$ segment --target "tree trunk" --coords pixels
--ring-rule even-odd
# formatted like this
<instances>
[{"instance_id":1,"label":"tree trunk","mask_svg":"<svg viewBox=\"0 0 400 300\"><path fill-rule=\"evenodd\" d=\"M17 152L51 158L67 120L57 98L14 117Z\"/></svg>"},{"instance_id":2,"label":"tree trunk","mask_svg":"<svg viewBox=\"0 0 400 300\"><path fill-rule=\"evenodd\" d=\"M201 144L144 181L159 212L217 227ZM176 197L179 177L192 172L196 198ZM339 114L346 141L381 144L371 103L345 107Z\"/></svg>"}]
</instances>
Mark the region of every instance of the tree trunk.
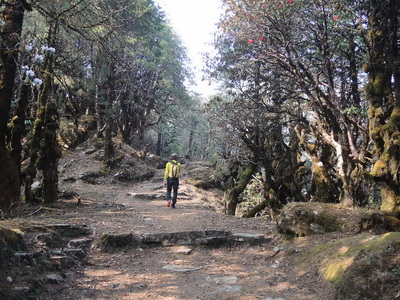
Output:
<instances>
[{"instance_id":1,"label":"tree trunk","mask_svg":"<svg viewBox=\"0 0 400 300\"><path fill-rule=\"evenodd\" d=\"M5 211L9 209L10 205L14 202L20 199L20 188L18 171L18 167L11 158L6 148L7 125L9 118L9 114L14 91L14 82L15 78L19 51L18 51L25 9L22 0L9 0L1 4L5 6L2 12L2 20L3 22L1 34L0 53L0 144L0 208Z\"/></svg>"},{"instance_id":2,"label":"tree trunk","mask_svg":"<svg viewBox=\"0 0 400 300\"><path fill-rule=\"evenodd\" d=\"M226 213L229 215L235 215L236 211L237 204L239 203L238 200L239 195L244 191L251 179L254 174L257 170L257 165L251 162L250 162L244 172L240 175L241 177L237 184L232 188L228 190L226 195L225 198L225 202L227 205L226 209Z\"/></svg>"},{"instance_id":3,"label":"tree trunk","mask_svg":"<svg viewBox=\"0 0 400 300\"><path fill-rule=\"evenodd\" d=\"M110 166L114 151L112 139L112 104L115 99L115 85L114 78L115 74L114 69L115 68L113 63L110 63L110 67L109 72L107 83L108 83L108 87L106 95L107 99L106 116L105 132L104 157L104 162L106 166Z\"/></svg>"},{"instance_id":4,"label":"tree trunk","mask_svg":"<svg viewBox=\"0 0 400 300\"><path fill-rule=\"evenodd\" d=\"M104 147L104 161L105 165L110 166L112 159L114 151L112 139L112 130L111 121L110 121L107 116L105 132Z\"/></svg>"},{"instance_id":5,"label":"tree trunk","mask_svg":"<svg viewBox=\"0 0 400 300\"><path fill-rule=\"evenodd\" d=\"M381 209L387 211L400 214L400 185L399 181L400 155L399 133L400 127L400 74L398 40L397 34L398 28L397 18L400 12L400 6L397 0L391 0L384 2L376 1L371 1L372 9L369 19L370 30L368 36L369 48L369 61L365 68L368 73L368 83L366 87L367 99L369 103L368 115L370 136L374 143L374 154L377 159L371 174L382 185L381 189L382 201Z\"/></svg>"},{"instance_id":6,"label":"tree trunk","mask_svg":"<svg viewBox=\"0 0 400 300\"><path fill-rule=\"evenodd\" d=\"M157 156L161 156L162 152L162 132L161 130L163 129L160 129L159 133L158 131L157 141L156 152Z\"/></svg>"},{"instance_id":7,"label":"tree trunk","mask_svg":"<svg viewBox=\"0 0 400 300\"><path fill-rule=\"evenodd\" d=\"M10 123L11 131L10 154L15 163L18 167L19 173L21 172L20 168L22 155L22 147L21 140L25 132L25 118L26 120L25 112L27 105L28 107L30 92L30 86L26 84L22 84L20 96L16 110L16 114L15 115Z\"/></svg>"},{"instance_id":8,"label":"tree trunk","mask_svg":"<svg viewBox=\"0 0 400 300\"><path fill-rule=\"evenodd\" d=\"M295 130L299 139L299 143L300 143L311 158L312 167L311 168L312 175L311 182L311 198L315 198L314 200L318 202L332 203L336 202L337 196L337 192L334 183L325 166L323 161L319 157L316 145L308 143L307 138L306 131L296 126Z\"/></svg>"},{"instance_id":9,"label":"tree trunk","mask_svg":"<svg viewBox=\"0 0 400 300\"><path fill-rule=\"evenodd\" d=\"M187 156L190 158L192 158L193 154L193 147L194 133L194 129L191 129L190 131L189 140L188 151Z\"/></svg>"},{"instance_id":10,"label":"tree trunk","mask_svg":"<svg viewBox=\"0 0 400 300\"><path fill-rule=\"evenodd\" d=\"M247 212L243 214L243 218L251 218L256 216L256 214L263 210L268 206L268 202L267 200L263 200L263 201L255 206Z\"/></svg>"},{"instance_id":11,"label":"tree trunk","mask_svg":"<svg viewBox=\"0 0 400 300\"><path fill-rule=\"evenodd\" d=\"M37 173L36 168L38 161L46 159L42 153L40 153L43 148L41 146L42 137L43 137L44 124L46 116L46 108L48 99L49 99L52 87L52 79L50 74L46 73L43 83L42 91L41 92L38 103L38 109L36 114L36 118L34 123L32 140L31 145L30 161L28 167L27 165L25 180L25 199L28 203L32 203L37 202L37 200L31 191L31 186L35 178Z\"/></svg>"},{"instance_id":12,"label":"tree trunk","mask_svg":"<svg viewBox=\"0 0 400 300\"><path fill-rule=\"evenodd\" d=\"M95 88L95 108L96 126L96 132L98 133L95 135L99 138L103 137L102 136L102 132L101 117L101 110L99 100L99 87L98 83L96 83Z\"/></svg>"},{"instance_id":13,"label":"tree trunk","mask_svg":"<svg viewBox=\"0 0 400 300\"><path fill-rule=\"evenodd\" d=\"M0 191L1 189L0 198L0 211L7 212L12 204L20 199L20 189L18 169L5 147L6 146L0 145Z\"/></svg>"},{"instance_id":14,"label":"tree trunk","mask_svg":"<svg viewBox=\"0 0 400 300\"><path fill-rule=\"evenodd\" d=\"M46 114L47 112L44 126L43 139L41 150L41 164L38 168L42 170L43 176L43 183L42 194L44 203L53 203L57 201L58 197L58 160L61 156L61 152L58 146L57 139L57 129L59 128L58 121L59 117L55 106L52 102L47 107Z\"/></svg>"},{"instance_id":15,"label":"tree trunk","mask_svg":"<svg viewBox=\"0 0 400 300\"><path fill-rule=\"evenodd\" d=\"M351 184L350 179L346 171L349 162L347 161L349 156L343 148L342 144L338 143L334 138L334 137L330 135L320 126L319 130L327 143L331 145L334 149L336 153L336 169L338 174L337 176L342 182L342 188L340 194L340 203L345 207L354 207L354 200L353 195L355 194L354 190L354 186Z\"/></svg>"}]
</instances>

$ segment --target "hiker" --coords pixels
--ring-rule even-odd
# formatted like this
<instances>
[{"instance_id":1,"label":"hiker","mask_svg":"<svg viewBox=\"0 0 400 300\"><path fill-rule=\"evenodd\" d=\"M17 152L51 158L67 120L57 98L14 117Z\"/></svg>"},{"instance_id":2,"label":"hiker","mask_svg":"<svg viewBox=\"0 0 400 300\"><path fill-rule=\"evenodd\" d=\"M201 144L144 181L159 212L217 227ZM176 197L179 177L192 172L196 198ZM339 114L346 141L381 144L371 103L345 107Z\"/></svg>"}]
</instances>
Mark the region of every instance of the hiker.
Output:
<instances>
[{"instance_id":1,"label":"hiker","mask_svg":"<svg viewBox=\"0 0 400 300\"><path fill-rule=\"evenodd\" d=\"M181 163L178 162L178 155L176 154L172 154L170 158L172 160L166 164L164 179L164 185L166 185L167 189L167 207L177 208L176 207L177 197L179 182L179 175L181 171ZM171 201L171 193L172 189L173 191L172 204Z\"/></svg>"}]
</instances>

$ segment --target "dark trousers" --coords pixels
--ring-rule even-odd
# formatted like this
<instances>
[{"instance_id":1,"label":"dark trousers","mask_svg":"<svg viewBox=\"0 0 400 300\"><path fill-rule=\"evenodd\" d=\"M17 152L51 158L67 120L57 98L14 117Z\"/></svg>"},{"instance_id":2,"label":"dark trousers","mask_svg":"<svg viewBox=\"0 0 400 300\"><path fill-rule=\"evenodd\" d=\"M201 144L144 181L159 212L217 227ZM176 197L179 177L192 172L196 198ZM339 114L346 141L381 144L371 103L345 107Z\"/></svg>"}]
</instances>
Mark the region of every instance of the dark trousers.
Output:
<instances>
[{"instance_id":1,"label":"dark trousers","mask_svg":"<svg viewBox=\"0 0 400 300\"><path fill-rule=\"evenodd\" d=\"M178 188L179 184L179 178L170 178L170 176L167 180L167 200L170 201L171 199L171 191L173 190L172 204L175 205L177 201Z\"/></svg>"}]
</instances>

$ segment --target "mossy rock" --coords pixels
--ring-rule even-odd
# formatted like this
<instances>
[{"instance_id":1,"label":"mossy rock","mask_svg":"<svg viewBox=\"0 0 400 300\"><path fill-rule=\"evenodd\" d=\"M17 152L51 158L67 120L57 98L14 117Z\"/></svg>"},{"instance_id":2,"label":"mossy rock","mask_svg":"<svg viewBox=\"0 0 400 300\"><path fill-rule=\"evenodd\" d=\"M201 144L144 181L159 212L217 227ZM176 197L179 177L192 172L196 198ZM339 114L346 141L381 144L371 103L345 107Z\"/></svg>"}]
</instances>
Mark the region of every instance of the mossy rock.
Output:
<instances>
[{"instance_id":1,"label":"mossy rock","mask_svg":"<svg viewBox=\"0 0 400 300\"><path fill-rule=\"evenodd\" d=\"M80 179L88 183L92 184L96 184L98 183L97 180L99 177L102 177L106 174L100 170L101 171L91 172L86 172L83 174L79 176L79 180Z\"/></svg>"},{"instance_id":2,"label":"mossy rock","mask_svg":"<svg viewBox=\"0 0 400 300\"><path fill-rule=\"evenodd\" d=\"M101 236L100 241L100 246L102 250L106 252L110 252L123 248L128 248L132 247L141 243L141 239L137 237L130 233L126 234L105 234Z\"/></svg>"},{"instance_id":3,"label":"mossy rock","mask_svg":"<svg viewBox=\"0 0 400 300\"><path fill-rule=\"evenodd\" d=\"M322 234L330 232L358 232L360 229L361 220L367 215L364 211L344 208L339 205L322 203L291 203L285 206L277 220L278 224L278 230L282 233L294 234L297 236L304 236L316 234Z\"/></svg>"},{"instance_id":4,"label":"mossy rock","mask_svg":"<svg viewBox=\"0 0 400 300\"><path fill-rule=\"evenodd\" d=\"M209 162L192 162L186 166L185 165L184 173L186 177L186 181L191 184L198 188L203 189L217 189L222 187L216 180L216 176L215 172L213 168L213 164Z\"/></svg>"},{"instance_id":5,"label":"mossy rock","mask_svg":"<svg viewBox=\"0 0 400 300\"><path fill-rule=\"evenodd\" d=\"M211 189L217 189L221 186L212 179L206 180L208 179L202 180L195 180L190 178L186 180L188 181L187 182L193 185L198 188L206 190Z\"/></svg>"},{"instance_id":6,"label":"mossy rock","mask_svg":"<svg viewBox=\"0 0 400 300\"><path fill-rule=\"evenodd\" d=\"M373 235L365 233L327 242L319 246L310 249L303 253L300 258L302 268L308 268L318 265L321 276L335 286L338 300L365 300L374 299L387 300L399 299L399 294L398 284L400 280L400 232L393 232L380 235Z\"/></svg>"},{"instance_id":7,"label":"mossy rock","mask_svg":"<svg viewBox=\"0 0 400 300\"><path fill-rule=\"evenodd\" d=\"M24 244L23 235L19 230L14 230L3 227L0 227L0 259L12 252L24 248Z\"/></svg>"}]
</instances>

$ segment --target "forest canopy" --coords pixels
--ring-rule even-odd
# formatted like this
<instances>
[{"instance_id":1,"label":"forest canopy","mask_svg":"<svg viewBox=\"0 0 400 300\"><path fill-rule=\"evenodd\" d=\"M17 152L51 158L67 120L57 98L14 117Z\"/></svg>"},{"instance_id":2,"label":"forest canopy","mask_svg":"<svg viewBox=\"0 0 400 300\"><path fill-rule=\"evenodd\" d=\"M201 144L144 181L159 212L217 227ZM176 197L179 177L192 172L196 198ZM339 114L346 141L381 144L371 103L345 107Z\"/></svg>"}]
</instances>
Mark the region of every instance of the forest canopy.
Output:
<instances>
[{"instance_id":1,"label":"forest canopy","mask_svg":"<svg viewBox=\"0 0 400 300\"><path fill-rule=\"evenodd\" d=\"M223 82L225 94L209 103L213 107L215 126L223 126L224 130L218 131L222 154L232 160L244 162L243 167L252 173L261 172L264 192L264 206L279 207L291 201L314 201L334 203L339 202L345 206L379 207L383 210L399 214L399 160L400 156L399 141L399 62L399 1L346 1L300 0L277 1L223 0L225 13L221 19L215 43L218 53L210 62L212 76ZM237 193L252 179L243 172L244 185L239 180L227 200L231 205L229 212L234 214L238 200Z\"/></svg>"},{"instance_id":2,"label":"forest canopy","mask_svg":"<svg viewBox=\"0 0 400 300\"><path fill-rule=\"evenodd\" d=\"M114 155L113 138L117 137L140 151L144 157L150 152L165 157L174 152L188 159L208 159L216 162L214 179L219 187L224 189L227 213L236 214L238 205L257 194L252 213L267 207L275 211L290 202L314 201L341 204L347 207L378 207L391 214L400 215L399 163L400 159L400 91L399 28L400 4L395 0L378 1L320 0L222 0L224 12L219 22L214 44L218 54L207 59L208 76L221 84L220 93L208 100L188 91L185 84L191 77L188 58L180 40L167 22L163 13L152 0L61 0L57 1L33 0L1 0L0 129L0 199L0 208L5 212L17 201L52 203L58 199L58 160L64 149L76 146L92 132L103 142L105 166L110 166ZM39 181L41 187L39 195L32 192L32 184Z\"/></svg>"}]
</instances>

